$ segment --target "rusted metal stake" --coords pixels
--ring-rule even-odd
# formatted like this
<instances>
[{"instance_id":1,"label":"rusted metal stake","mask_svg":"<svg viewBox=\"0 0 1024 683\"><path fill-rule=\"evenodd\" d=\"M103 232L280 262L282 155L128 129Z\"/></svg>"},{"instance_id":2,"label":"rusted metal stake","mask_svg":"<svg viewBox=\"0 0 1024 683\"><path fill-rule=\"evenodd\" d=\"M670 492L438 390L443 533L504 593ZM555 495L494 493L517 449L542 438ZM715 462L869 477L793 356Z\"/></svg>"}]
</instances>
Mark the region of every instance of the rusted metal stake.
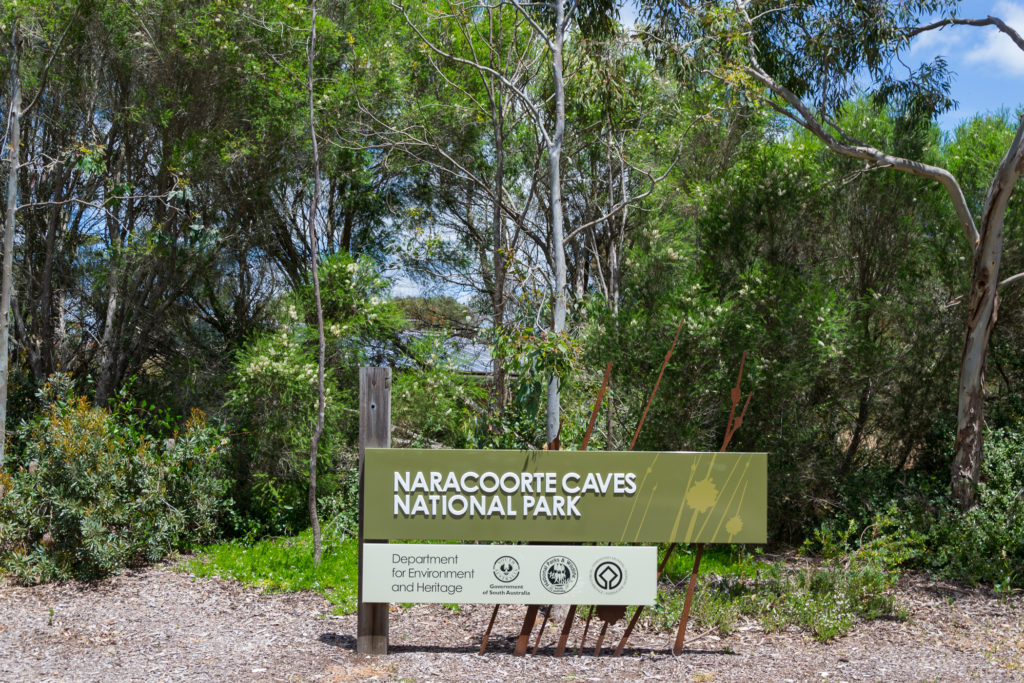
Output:
<instances>
[{"instance_id":1,"label":"rusted metal stake","mask_svg":"<svg viewBox=\"0 0 1024 683\"><path fill-rule=\"evenodd\" d=\"M680 622L674 644L672 650L673 655L677 656L681 654L685 637L685 633L693 596L695 590L702 553L704 548L704 544L700 542L697 546L694 562L686 597Z\"/></svg>"},{"instance_id":2,"label":"rusted metal stake","mask_svg":"<svg viewBox=\"0 0 1024 683\"><path fill-rule=\"evenodd\" d=\"M627 606L621 605L599 605L596 610L598 616L604 623L598 638L594 653L594 656L600 656L602 649L603 640L610 625L617 623L620 619L624 617L627 610Z\"/></svg>"},{"instance_id":3,"label":"rusted metal stake","mask_svg":"<svg viewBox=\"0 0 1024 683\"><path fill-rule=\"evenodd\" d=\"M609 361L606 366L601 387L598 394L584 438L579 450L586 451L595 426L596 422L610 378L612 367L612 361Z\"/></svg>"},{"instance_id":4,"label":"rusted metal stake","mask_svg":"<svg viewBox=\"0 0 1024 683\"><path fill-rule=\"evenodd\" d=\"M667 365L671 358L677 343L685 319L681 318L672 343L665 357L655 384L628 449L628 451L632 451L635 445L649 410L656 394Z\"/></svg>"},{"instance_id":5,"label":"rusted metal stake","mask_svg":"<svg viewBox=\"0 0 1024 683\"><path fill-rule=\"evenodd\" d=\"M613 656L621 656L624 650L626 643L644 610L644 605L639 605L635 611L616 649L613 653ZM672 543L668 548L664 557L658 569L656 577L656 583L662 574L677 544Z\"/></svg>"},{"instance_id":6,"label":"rusted metal stake","mask_svg":"<svg viewBox=\"0 0 1024 683\"><path fill-rule=\"evenodd\" d=\"M482 655L485 653L486 647L497 615L500 607L500 604L495 604L492 613L488 626L484 634L481 644L479 654Z\"/></svg>"},{"instance_id":7,"label":"rusted metal stake","mask_svg":"<svg viewBox=\"0 0 1024 683\"><path fill-rule=\"evenodd\" d=\"M585 622L585 626L584 631L582 636L577 654L578 655L582 654L583 648L584 648L589 629L590 624L595 611L595 607L591 605L591 609L589 613Z\"/></svg>"},{"instance_id":8,"label":"rusted metal stake","mask_svg":"<svg viewBox=\"0 0 1024 683\"><path fill-rule=\"evenodd\" d=\"M603 640L609 626L609 622L604 622L598 637L596 645L594 651L594 656L600 656L602 648Z\"/></svg>"},{"instance_id":9,"label":"rusted metal stake","mask_svg":"<svg viewBox=\"0 0 1024 683\"><path fill-rule=\"evenodd\" d=\"M553 606L549 604L545 613L544 618L536 639L532 654L536 655L540 645L542 637L549 619Z\"/></svg>"},{"instance_id":10,"label":"rusted metal stake","mask_svg":"<svg viewBox=\"0 0 1024 683\"><path fill-rule=\"evenodd\" d=\"M565 651L575 615L577 609L577 605L571 605L565 619L559 638L555 652L555 657L562 657Z\"/></svg>"},{"instance_id":11,"label":"rusted metal stake","mask_svg":"<svg viewBox=\"0 0 1024 683\"><path fill-rule=\"evenodd\" d=\"M523 624L513 654L516 656L524 656L528 648L529 636L535 624L537 614L539 607L538 605L529 605L527 609Z\"/></svg>"}]
</instances>

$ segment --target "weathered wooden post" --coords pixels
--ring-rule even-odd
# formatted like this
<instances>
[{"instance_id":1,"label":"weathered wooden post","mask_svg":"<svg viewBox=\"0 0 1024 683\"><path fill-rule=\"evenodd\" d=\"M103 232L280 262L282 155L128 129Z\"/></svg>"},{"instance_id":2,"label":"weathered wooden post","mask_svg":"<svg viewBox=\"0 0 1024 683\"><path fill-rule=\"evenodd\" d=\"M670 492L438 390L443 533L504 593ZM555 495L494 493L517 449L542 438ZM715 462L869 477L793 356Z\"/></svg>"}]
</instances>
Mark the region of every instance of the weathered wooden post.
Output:
<instances>
[{"instance_id":1,"label":"weathered wooden post","mask_svg":"<svg viewBox=\"0 0 1024 683\"><path fill-rule=\"evenodd\" d=\"M390 416L391 412L391 367L362 367L359 371L359 409L360 421L359 444L359 546L358 603L357 652L365 654L387 654L389 634L389 603L363 603L363 543L368 542L382 542L386 539L364 539L363 529L364 509L364 479L365 449L370 448L390 448L391 434Z\"/></svg>"}]
</instances>

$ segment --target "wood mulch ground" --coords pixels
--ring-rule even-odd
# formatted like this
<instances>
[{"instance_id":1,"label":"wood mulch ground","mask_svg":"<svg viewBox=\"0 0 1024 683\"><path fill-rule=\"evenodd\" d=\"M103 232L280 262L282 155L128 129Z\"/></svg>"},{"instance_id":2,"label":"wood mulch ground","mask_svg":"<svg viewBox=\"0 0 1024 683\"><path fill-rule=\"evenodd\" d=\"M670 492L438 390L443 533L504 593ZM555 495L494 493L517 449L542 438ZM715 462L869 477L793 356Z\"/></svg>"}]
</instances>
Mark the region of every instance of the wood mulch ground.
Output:
<instances>
[{"instance_id":1,"label":"wood mulch ground","mask_svg":"<svg viewBox=\"0 0 1024 683\"><path fill-rule=\"evenodd\" d=\"M908 576L898 587L899 601L911 616L905 621L877 621L859 625L847 636L825 645L796 630L767 634L755 623L741 624L735 634L721 638L711 633L694 633L683 656L673 657L667 650L672 634L648 630L636 631L628 657L550 656L556 630L549 626L539 655L516 658L510 654L525 608L508 606L501 610L486 657L475 654L492 608L472 605L455 612L438 605L391 609L391 654L379 658L354 653L355 616L332 617L329 605L317 594L266 594L231 581L197 578L162 566L130 571L94 584L68 583L27 588L0 582L0 680L9 681L361 681L588 681L648 679L670 681L1024 681L1024 596L1000 599L989 592ZM622 624L612 629L605 642L616 642ZM582 628L578 626L570 642L578 643Z\"/></svg>"}]
</instances>

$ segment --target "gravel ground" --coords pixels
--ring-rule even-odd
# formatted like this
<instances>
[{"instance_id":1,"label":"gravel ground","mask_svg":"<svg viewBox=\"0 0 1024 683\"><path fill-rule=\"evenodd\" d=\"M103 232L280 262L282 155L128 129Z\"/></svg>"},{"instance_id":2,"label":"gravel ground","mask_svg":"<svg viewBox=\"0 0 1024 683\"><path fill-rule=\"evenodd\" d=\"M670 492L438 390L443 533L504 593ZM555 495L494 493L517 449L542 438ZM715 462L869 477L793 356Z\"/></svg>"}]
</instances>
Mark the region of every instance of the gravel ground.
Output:
<instances>
[{"instance_id":1,"label":"gravel ground","mask_svg":"<svg viewBox=\"0 0 1024 683\"><path fill-rule=\"evenodd\" d=\"M476 654L492 607L471 605L456 611L430 604L391 610L391 654L380 658L355 654L355 616L332 617L329 605L316 594L266 594L231 581L195 578L160 566L128 572L94 584L69 583L28 588L0 583L0 681L244 681L284 680L505 681L661 680L672 681L1024 681L1024 597L999 598L987 592L909 577L898 588L899 601L911 616L905 621L878 621L859 625L847 636L825 645L796 630L767 634L754 622L740 624L736 633L725 638L695 631L681 658L667 652L672 634L638 628L625 657L551 656L557 629L548 626L539 655L515 658L510 653L523 619L524 607L502 607L485 657ZM624 624L611 627L604 643L616 643ZM569 643L578 644L583 627L578 621Z\"/></svg>"}]
</instances>

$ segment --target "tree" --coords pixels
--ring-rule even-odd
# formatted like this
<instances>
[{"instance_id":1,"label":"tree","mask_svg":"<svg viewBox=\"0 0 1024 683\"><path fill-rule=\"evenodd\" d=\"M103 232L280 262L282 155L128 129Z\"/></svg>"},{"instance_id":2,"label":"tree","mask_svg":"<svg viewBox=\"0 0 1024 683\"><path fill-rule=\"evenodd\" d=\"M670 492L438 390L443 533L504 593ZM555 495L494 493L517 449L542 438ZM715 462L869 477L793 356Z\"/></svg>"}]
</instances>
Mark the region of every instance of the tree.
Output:
<instances>
[{"instance_id":1,"label":"tree","mask_svg":"<svg viewBox=\"0 0 1024 683\"><path fill-rule=\"evenodd\" d=\"M19 207L19 179L22 169L22 137L21 122L38 103L52 63L59 52L63 41L77 16L73 11L65 18L62 6L48 16L46 10L29 5L26 9L19 9L15 6L6 6L3 13L10 26L10 52L8 56L10 102L8 110L8 127L7 184L3 238L3 258L0 270L0 466L4 464L7 435L7 411L10 368L9 369L12 299L14 286L13 267L14 240L16 213ZM45 52L47 58L35 75L39 91L24 107L22 97L22 73L23 23L36 24L37 34L31 36L35 42L44 43L49 37L53 42ZM64 21L63 32L50 34L60 21Z\"/></svg>"},{"instance_id":2,"label":"tree","mask_svg":"<svg viewBox=\"0 0 1024 683\"><path fill-rule=\"evenodd\" d=\"M594 30L607 29L610 7L604 2L591 3L585 9L576 4L557 0L536 4L508 0L497 5L510 8L539 41L547 55L547 75L550 79L550 91L539 92L513 79L508 71L503 71L476 55L464 57L449 51L428 36L410 17L408 10L396 4L410 26L431 52L449 62L472 69L491 79L517 101L531 121L535 134L542 142L548 163L546 203L548 231L545 250L552 273L551 292L551 335L557 337L567 334L567 287L566 240L562 186L562 157L566 123L566 99L564 65L564 51L566 38L573 22L586 24ZM546 439L550 444L556 441L560 426L560 377L552 373L547 382ZM473 5L457 3L458 14L468 19L473 13Z\"/></svg>"},{"instance_id":3,"label":"tree","mask_svg":"<svg viewBox=\"0 0 1024 683\"><path fill-rule=\"evenodd\" d=\"M951 480L952 493L964 511L972 506L983 454L983 411L985 368L989 341L998 305L999 271L1003 247L1003 224L1009 198L1024 168L1024 117L992 180L977 224L957 179L947 169L887 152L849 136L836 121L836 114L853 90L856 74L863 68L873 79L876 97L894 107L909 125L951 105L948 95L948 73L941 57L911 73L907 79L896 80L888 67L915 36L952 25L995 26L1024 50L1024 39L1013 29L997 18L971 20L952 17L918 26L920 17L934 10L953 10L954 2L837 3L802 0L796 3L758 2L734 2L732 12L723 12L722 6L703 7L686 17L720 31L721 44L719 76L758 94L771 109L814 134L835 154L865 161L867 169L893 169L937 182L946 190L971 252L971 278L968 299L968 319L960 366L956 438ZM690 24L689 31L702 30Z\"/></svg>"},{"instance_id":4,"label":"tree","mask_svg":"<svg viewBox=\"0 0 1024 683\"><path fill-rule=\"evenodd\" d=\"M311 439L309 466L308 508L313 535L314 549L313 561L315 566L319 566L321 558L321 533L317 511L316 491L317 487L317 460L319 444L324 428L325 410L325 346L324 319L318 268L318 240L316 234L316 216L320 195L320 162L316 123L315 90L315 73L317 6L316 0L311 1L311 12L307 78L308 98L309 128L313 185L312 195L309 202L308 225L312 277L317 327L318 350L317 361L317 419Z\"/></svg>"}]
</instances>

